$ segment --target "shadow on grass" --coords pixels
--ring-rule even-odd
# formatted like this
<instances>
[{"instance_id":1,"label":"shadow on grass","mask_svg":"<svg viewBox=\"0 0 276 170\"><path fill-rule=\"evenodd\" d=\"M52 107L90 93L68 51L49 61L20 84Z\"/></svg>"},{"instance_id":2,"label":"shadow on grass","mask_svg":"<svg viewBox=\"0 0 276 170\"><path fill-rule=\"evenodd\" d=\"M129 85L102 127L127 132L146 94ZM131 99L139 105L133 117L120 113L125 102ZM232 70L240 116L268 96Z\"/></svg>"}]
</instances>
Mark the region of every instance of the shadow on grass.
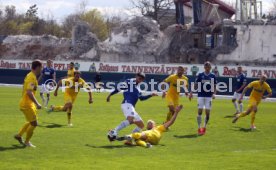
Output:
<instances>
[{"instance_id":1,"label":"shadow on grass","mask_svg":"<svg viewBox=\"0 0 276 170\"><path fill-rule=\"evenodd\" d=\"M248 133L249 132L255 132L250 129L252 128L245 128L239 127L235 127L234 131L239 131Z\"/></svg>"},{"instance_id":2,"label":"shadow on grass","mask_svg":"<svg viewBox=\"0 0 276 170\"><path fill-rule=\"evenodd\" d=\"M46 125L38 125L39 127L50 128L61 128L66 126L64 125L53 123L51 123L43 122L43 124L48 124Z\"/></svg>"},{"instance_id":3,"label":"shadow on grass","mask_svg":"<svg viewBox=\"0 0 276 170\"><path fill-rule=\"evenodd\" d=\"M234 115L228 115L223 118L234 118L236 116Z\"/></svg>"},{"instance_id":4,"label":"shadow on grass","mask_svg":"<svg viewBox=\"0 0 276 170\"><path fill-rule=\"evenodd\" d=\"M106 149L111 149L126 148L135 147L135 146L121 145L110 145L100 146L96 146L88 144L85 145L85 146L93 148Z\"/></svg>"},{"instance_id":5,"label":"shadow on grass","mask_svg":"<svg viewBox=\"0 0 276 170\"><path fill-rule=\"evenodd\" d=\"M0 146L0 152L11 150L22 149L26 148L24 147L26 146L18 145L13 145L9 147L4 147Z\"/></svg>"},{"instance_id":6,"label":"shadow on grass","mask_svg":"<svg viewBox=\"0 0 276 170\"><path fill-rule=\"evenodd\" d=\"M200 136L197 134L190 134L188 135L181 135L183 136L178 135L174 135L175 138L196 138Z\"/></svg>"}]
</instances>

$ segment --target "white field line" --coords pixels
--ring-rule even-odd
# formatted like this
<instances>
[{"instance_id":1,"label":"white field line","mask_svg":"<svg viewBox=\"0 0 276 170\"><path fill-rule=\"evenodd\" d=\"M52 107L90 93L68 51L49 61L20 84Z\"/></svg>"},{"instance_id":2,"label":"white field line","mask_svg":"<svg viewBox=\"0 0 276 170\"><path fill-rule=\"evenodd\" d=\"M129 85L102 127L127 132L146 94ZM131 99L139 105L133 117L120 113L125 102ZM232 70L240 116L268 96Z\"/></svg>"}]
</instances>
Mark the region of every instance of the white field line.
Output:
<instances>
[{"instance_id":1,"label":"white field line","mask_svg":"<svg viewBox=\"0 0 276 170\"><path fill-rule=\"evenodd\" d=\"M273 149L261 149L257 150L259 149L255 150L238 150L232 152L239 153L247 152L254 153L268 151L276 151L276 148L271 148Z\"/></svg>"},{"instance_id":2,"label":"white field line","mask_svg":"<svg viewBox=\"0 0 276 170\"><path fill-rule=\"evenodd\" d=\"M0 83L0 87L15 87L22 88L22 85L16 84L4 84ZM232 99L232 96L226 95L216 95L216 98L219 99ZM263 102L276 102L276 98L268 98L262 101ZM110 92L113 90L109 89L101 89L101 92ZM154 93L157 93L160 97L162 94L162 92L156 92L156 90ZM143 94L149 94L153 92L143 92ZM179 95L185 97L185 95L186 94L182 93ZM247 96L243 98L246 99L244 100L248 99L248 96ZM197 94L194 94L194 97L197 97ZM91 91L95 92L96 90L94 89Z\"/></svg>"}]
</instances>

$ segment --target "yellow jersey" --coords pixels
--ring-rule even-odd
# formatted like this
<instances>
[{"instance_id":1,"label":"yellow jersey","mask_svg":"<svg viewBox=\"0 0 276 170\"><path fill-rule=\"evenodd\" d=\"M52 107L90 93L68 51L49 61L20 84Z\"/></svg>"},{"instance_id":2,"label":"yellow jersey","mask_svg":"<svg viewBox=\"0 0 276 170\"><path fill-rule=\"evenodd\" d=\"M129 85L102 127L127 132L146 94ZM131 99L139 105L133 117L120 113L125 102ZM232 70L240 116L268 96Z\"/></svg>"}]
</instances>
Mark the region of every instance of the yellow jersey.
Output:
<instances>
[{"instance_id":1,"label":"yellow jersey","mask_svg":"<svg viewBox=\"0 0 276 170\"><path fill-rule=\"evenodd\" d=\"M81 78L79 78L77 82L74 81L74 77L72 77L70 78L65 79L62 81L66 81L64 83L66 87L65 90L65 95L69 95L69 96L73 97L77 96L78 92L79 92L80 88L85 87L87 86L88 88L88 86L86 82Z\"/></svg>"},{"instance_id":2,"label":"yellow jersey","mask_svg":"<svg viewBox=\"0 0 276 170\"><path fill-rule=\"evenodd\" d=\"M165 125L161 125L159 126L158 126L152 129L153 130L144 131L145 135L146 133L147 138L146 142L148 142L154 145L158 144L162 136L163 132L167 131L165 130L167 129L163 126Z\"/></svg>"},{"instance_id":3,"label":"yellow jersey","mask_svg":"<svg viewBox=\"0 0 276 170\"><path fill-rule=\"evenodd\" d=\"M262 98L264 93L267 91L268 93L272 93L272 91L268 83L264 82L262 85L259 80L255 81L254 81L247 85L249 86L246 87L251 88L252 88L252 90L249 98L251 99L253 98L258 102L260 102Z\"/></svg>"},{"instance_id":4,"label":"yellow jersey","mask_svg":"<svg viewBox=\"0 0 276 170\"><path fill-rule=\"evenodd\" d=\"M179 94L178 87L180 91L181 88L177 86L180 85L182 88L185 85L188 89L188 79L187 77L183 75L180 77L176 74L172 74L174 75L171 75L165 79L165 82L169 83L169 89L167 95L171 97L179 97ZM178 82L179 80L179 84Z\"/></svg>"},{"instance_id":5,"label":"yellow jersey","mask_svg":"<svg viewBox=\"0 0 276 170\"><path fill-rule=\"evenodd\" d=\"M24 80L22 95L22 97L20 101L20 108L28 108L35 107L35 103L31 100L27 94L27 91L30 90L31 90L34 95L35 95L38 85L37 79L36 75L32 72L29 72L31 73L28 73Z\"/></svg>"},{"instance_id":6,"label":"yellow jersey","mask_svg":"<svg viewBox=\"0 0 276 170\"><path fill-rule=\"evenodd\" d=\"M70 77L74 77L75 68L74 70L74 68L72 69L68 69L67 73L67 77L70 78Z\"/></svg>"}]
</instances>

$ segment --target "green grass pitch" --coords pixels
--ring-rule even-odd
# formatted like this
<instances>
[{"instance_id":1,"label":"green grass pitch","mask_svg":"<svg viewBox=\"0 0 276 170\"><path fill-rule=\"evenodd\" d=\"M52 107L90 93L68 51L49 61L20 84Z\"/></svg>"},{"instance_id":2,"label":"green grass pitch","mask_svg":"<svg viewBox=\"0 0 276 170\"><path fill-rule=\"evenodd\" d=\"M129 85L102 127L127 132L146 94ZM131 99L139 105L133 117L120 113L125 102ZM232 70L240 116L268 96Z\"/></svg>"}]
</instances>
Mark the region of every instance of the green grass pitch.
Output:
<instances>
[{"instance_id":1,"label":"green grass pitch","mask_svg":"<svg viewBox=\"0 0 276 170\"><path fill-rule=\"evenodd\" d=\"M235 124L231 123L231 116L234 111L233 106L230 100L215 100L214 102L209 125L205 136L197 137L197 125L196 121L197 109L196 98L190 103L187 98L182 97L181 102L185 107L174 124L169 131L165 133L159 145L149 149L138 147L128 147L119 142L110 143L106 137L107 131L114 127L124 119L120 106L122 95L120 94L113 96L110 103L106 103L105 100L107 93L94 93L94 104L88 105L88 95L83 92L80 93L74 106L73 115L73 122L74 126L70 128L66 126L66 114L62 112L49 114L44 110L39 111L39 126L35 131L32 142L38 148L22 148L13 138L14 133L15 134L25 121L23 115L18 108L18 104L21 94L21 88L1 87L0 92L1 96L0 101L0 169L58 169L171 169L192 169L196 170L205 169L252 169L276 170L276 124L275 103L264 102L260 104L259 111L256 116L256 121L257 131L252 132L248 130L250 122L250 116L246 117L240 120ZM138 102L136 109L144 120L152 119L161 124L166 116L167 108L164 100L160 97L156 97L142 102ZM60 92L58 97L52 97L50 103L58 105L63 103L63 94ZM120 132L121 135L127 134L133 130L133 125Z\"/></svg>"}]
</instances>

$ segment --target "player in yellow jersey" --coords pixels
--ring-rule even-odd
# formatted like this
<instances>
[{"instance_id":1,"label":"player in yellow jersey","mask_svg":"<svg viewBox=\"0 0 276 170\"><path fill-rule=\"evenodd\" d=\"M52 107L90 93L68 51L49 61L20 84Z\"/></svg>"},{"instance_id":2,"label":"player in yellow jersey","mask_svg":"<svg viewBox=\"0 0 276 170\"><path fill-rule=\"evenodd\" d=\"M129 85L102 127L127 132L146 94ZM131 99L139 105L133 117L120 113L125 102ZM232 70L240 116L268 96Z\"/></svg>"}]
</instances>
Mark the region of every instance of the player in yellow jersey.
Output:
<instances>
[{"instance_id":1,"label":"player in yellow jersey","mask_svg":"<svg viewBox=\"0 0 276 170\"><path fill-rule=\"evenodd\" d=\"M189 93L188 90L188 78L182 74L184 74L184 68L180 66L179 66L176 74L173 74L168 77L164 80L164 82L169 83L169 88L167 92L165 90L163 93L162 98L166 98L167 103L169 110L168 114L167 112L167 117L166 121L169 121L173 115L174 111L175 113L175 109L179 104L179 100L180 86L183 87L185 86L185 94L187 97ZM189 98L190 101L192 97L192 93L190 93ZM162 89L164 89L164 86L162 86Z\"/></svg>"},{"instance_id":2,"label":"player in yellow jersey","mask_svg":"<svg viewBox=\"0 0 276 170\"><path fill-rule=\"evenodd\" d=\"M266 75L262 75L259 80L254 81L247 85L243 91L241 96L239 100L241 101L243 98L248 89L252 89L249 99L249 106L247 110L241 113L237 114L237 115L233 120L232 122L235 123L238 119L247 115L251 114L251 128L252 130L256 129L255 124L254 126L255 116L257 112L258 106L262 99L265 99L271 96L272 96L272 91L269 85L266 81L267 78ZM268 94L264 96L264 93L267 92Z\"/></svg>"},{"instance_id":3,"label":"player in yellow jersey","mask_svg":"<svg viewBox=\"0 0 276 170\"><path fill-rule=\"evenodd\" d=\"M20 130L19 133L14 136L15 139L21 144L28 147L35 147L30 141L30 140L37 125L37 109L41 109L41 106L37 100L35 96L36 91L38 87L37 76L39 76L41 72L42 68L42 64L40 60L36 60L32 62L32 66L31 67L32 69L30 73L28 73L24 80L22 95L19 106L25 117L27 122L26 122ZM26 137L25 142L24 142L22 137L25 132L26 132Z\"/></svg>"},{"instance_id":4,"label":"player in yellow jersey","mask_svg":"<svg viewBox=\"0 0 276 170\"><path fill-rule=\"evenodd\" d=\"M88 99L89 104L93 103L91 90L87 83L80 77L81 73L79 71L75 71L74 73L74 77L69 78L65 79L59 81L56 89L54 93L54 97L58 95L58 90L60 86L64 86L65 90L64 97L64 103L66 103L62 106L51 106L50 110L47 112L53 112L51 111L60 112L67 112L68 124L68 126L73 126L71 120L72 112L74 101L75 101L80 90L80 88L84 88L88 91L89 97L89 101Z\"/></svg>"},{"instance_id":5,"label":"player in yellow jersey","mask_svg":"<svg viewBox=\"0 0 276 170\"><path fill-rule=\"evenodd\" d=\"M74 77L75 68L74 67L74 62L71 62L69 68L67 72L67 78Z\"/></svg>"},{"instance_id":6,"label":"player in yellow jersey","mask_svg":"<svg viewBox=\"0 0 276 170\"><path fill-rule=\"evenodd\" d=\"M127 140L129 142L127 143L132 143L133 139L136 144L136 145L149 148L153 146L151 145L157 145L161 139L162 137L163 132L165 132L175 121L177 117L179 112L182 110L183 106L182 105L175 107L174 112L172 118L168 121L162 125L156 126L156 124L154 121L150 120L148 121L147 126L147 130L142 132L137 133L133 133L124 137L120 137L116 139L119 141Z\"/></svg>"}]
</instances>

